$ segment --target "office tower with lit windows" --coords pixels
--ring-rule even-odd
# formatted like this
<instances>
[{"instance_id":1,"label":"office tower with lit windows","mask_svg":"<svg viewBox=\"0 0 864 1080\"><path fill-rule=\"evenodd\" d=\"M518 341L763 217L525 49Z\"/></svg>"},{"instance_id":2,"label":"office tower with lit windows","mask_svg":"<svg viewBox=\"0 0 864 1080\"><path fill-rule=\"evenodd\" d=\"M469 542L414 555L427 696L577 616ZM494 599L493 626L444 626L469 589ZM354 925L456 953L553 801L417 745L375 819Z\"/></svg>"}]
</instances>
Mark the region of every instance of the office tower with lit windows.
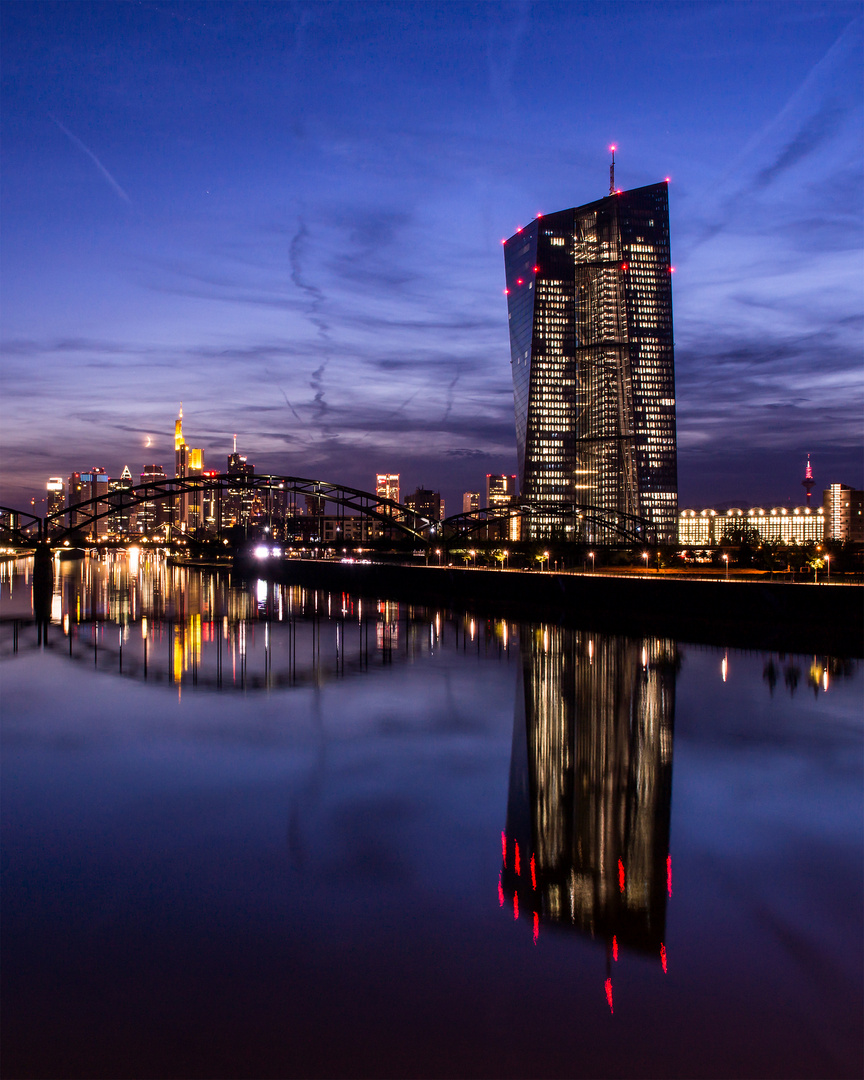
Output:
<instances>
[{"instance_id":1,"label":"office tower with lit windows","mask_svg":"<svg viewBox=\"0 0 864 1080\"><path fill-rule=\"evenodd\" d=\"M131 531L132 517L132 510L129 506L118 510L108 518L108 524L109 532L116 534L127 534ZM125 466L119 479L110 481L107 488L112 492L120 492L132 490L133 481L129 467Z\"/></svg>"},{"instance_id":2,"label":"office tower with lit windows","mask_svg":"<svg viewBox=\"0 0 864 1080\"><path fill-rule=\"evenodd\" d=\"M823 502L825 521L825 538L859 543L864 542L864 491L854 489L846 484L832 483L823 493Z\"/></svg>"},{"instance_id":3,"label":"office tower with lit windows","mask_svg":"<svg viewBox=\"0 0 864 1080\"><path fill-rule=\"evenodd\" d=\"M144 535L149 536L162 529L169 516L169 508L167 500L153 498L139 504L136 513L136 530ZM148 484L166 480L167 476L161 465L151 464L145 466L140 477L141 484Z\"/></svg>"},{"instance_id":4,"label":"office tower with lit windows","mask_svg":"<svg viewBox=\"0 0 864 1080\"><path fill-rule=\"evenodd\" d=\"M90 471L79 473L81 487L79 501L99 500L87 507L82 517L98 513L104 515L109 507L108 501L102 502L102 498L108 494L110 482L105 469L100 467L94 467ZM88 532L92 536L98 537L106 535L109 530L110 516L101 516L89 526Z\"/></svg>"},{"instance_id":5,"label":"office tower with lit windows","mask_svg":"<svg viewBox=\"0 0 864 1080\"><path fill-rule=\"evenodd\" d=\"M464 492L462 502L462 513L471 513L480 509L480 492Z\"/></svg>"},{"instance_id":6,"label":"office tower with lit windows","mask_svg":"<svg viewBox=\"0 0 864 1080\"><path fill-rule=\"evenodd\" d=\"M555 505L582 504L602 510L602 521L629 514L647 522L647 535L663 542L675 542L677 519L677 465L668 195L666 182L614 194L586 205L539 217L504 243L521 501ZM585 516L581 537L591 542L615 542L616 531ZM560 518L541 514L531 517L530 533L538 538L551 534ZM565 526L577 538L578 525Z\"/></svg>"},{"instance_id":7,"label":"office tower with lit windows","mask_svg":"<svg viewBox=\"0 0 864 1080\"><path fill-rule=\"evenodd\" d=\"M394 474L376 474L375 492L378 498L385 498L398 503L400 500L400 473Z\"/></svg>"},{"instance_id":8,"label":"office tower with lit windows","mask_svg":"<svg viewBox=\"0 0 864 1080\"><path fill-rule=\"evenodd\" d=\"M443 520L444 514L444 502L439 493L428 489L417 488L414 494L406 497L406 506L417 514L431 522Z\"/></svg>"},{"instance_id":9,"label":"office tower with lit windows","mask_svg":"<svg viewBox=\"0 0 864 1080\"><path fill-rule=\"evenodd\" d=\"M186 442L182 430L183 409L181 404L178 418L175 423L175 478L200 477L203 472L203 449L190 447ZM177 501L177 517L175 524L182 528L194 529L202 525L203 513L203 497L201 491L179 494Z\"/></svg>"},{"instance_id":10,"label":"office tower with lit windows","mask_svg":"<svg viewBox=\"0 0 864 1080\"><path fill-rule=\"evenodd\" d=\"M504 474L486 474L486 507L509 506L516 497L516 476Z\"/></svg>"},{"instance_id":11,"label":"office tower with lit windows","mask_svg":"<svg viewBox=\"0 0 864 1080\"><path fill-rule=\"evenodd\" d=\"M50 516L54 514L63 515L65 507L65 485L62 477L50 477L46 484L46 514ZM49 527L50 531L56 531L63 527L64 522L62 516L53 519Z\"/></svg>"}]
</instances>

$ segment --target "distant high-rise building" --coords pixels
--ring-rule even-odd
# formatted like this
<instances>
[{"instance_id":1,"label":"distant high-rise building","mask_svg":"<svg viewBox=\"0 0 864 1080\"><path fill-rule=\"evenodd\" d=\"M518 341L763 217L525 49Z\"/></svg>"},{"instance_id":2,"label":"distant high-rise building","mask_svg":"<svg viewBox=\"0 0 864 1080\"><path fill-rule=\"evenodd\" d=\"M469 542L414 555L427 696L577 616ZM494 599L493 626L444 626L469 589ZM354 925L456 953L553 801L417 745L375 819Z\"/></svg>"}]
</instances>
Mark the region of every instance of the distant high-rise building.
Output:
<instances>
[{"instance_id":1,"label":"distant high-rise building","mask_svg":"<svg viewBox=\"0 0 864 1080\"><path fill-rule=\"evenodd\" d=\"M480 492L464 492L462 502L462 513L471 513L480 509Z\"/></svg>"},{"instance_id":2,"label":"distant high-rise building","mask_svg":"<svg viewBox=\"0 0 864 1080\"><path fill-rule=\"evenodd\" d=\"M443 501L439 493L428 489L417 488L414 494L406 498L405 505L419 515L431 521L442 521L442 513Z\"/></svg>"},{"instance_id":3,"label":"distant high-rise building","mask_svg":"<svg viewBox=\"0 0 864 1080\"><path fill-rule=\"evenodd\" d=\"M855 489L840 483L833 483L823 493L823 505L825 517L825 538L864 543L864 491Z\"/></svg>"},{"instance_id":4,"label":"distant high-rise building","mask_svg":"<svg viewBox=\"0 0 864 1080\"><path fill-rule=\"evenodd\" d=\"M682 546L711 547L726 542L741 542L739 538L758 537L758 543L773 543L785 545L798 545L822 540L825 529L825 518L821 507L800 506L794 508L776 507L766 509L758 507L747 510L735 507L720 511L711 508L681 510L678 520L677 543Z\"/></svg>"},{"instance_id":5,"label":"distant high-rise building","mask_svg":"<svg viewBox=\"0 0 864 1080\"><path fill-rule=\"evenodd\" d=\"M203 471L203 449L190 447L186 442L182 430L183 409L181 404L178 418L175 423L175 478L200 477ZM177 497L177 516L175 524L182 528L194 529L201 525L203 516L203 493L198 492L182 493Z\"/></svg>"},{"instance_id":6,"label":"distant high-rise building","mask_svg":"<svg viewBox=\"0 0 864 1080\"><path fill-rule=\"evenodd\" d=\"M131 524L132 512L131 508L127 507L117 511L108 518L108 531L115 534L128 534L131 530ZM108 485L109 491L114 492L126 490L130 490L134 485L130 470L125 466L119 479L110 481Z\"/></svg>"},{"instance_id":7,"label":"distant high-rise building","mask_svg":"<svg viewBox=\"0 0 864 1080\"><path fill-rule=\"evenodd\" d=\"M666 182L610 195L593 203L540 217L504 242L516 425L520 495L524 501L563 505L582 503L602 510L606 519L625 514L644 519L658 541L675 542L677 509L677 464L668 199ZM618 538L615 530L586 520L581 537L592 542L613 542ZM528 536L542 537L561 525L554 514L531 517Z\"/></svg>"},{"instance_id":8,"label":"distant high-rise building","mask_svg":"<svg viewBox=\"0 0 864 1080\"><path fill-rule=\"evenodd\" d=\"M253 489L239 486L235 488L229 487L227 500L228 514L234 524L248 526L252 518L255 493ZM248 462L246 455L240 454L237 450L237 438L235 434L232 454L228 456L227 465L227 473L236 476L253 476L255 471L254 466Z\"/></svg>"},{"instance_id":9,"label":"distant high-rise building","mask_svg":"<svg viewBox=\"0 0 864 1080\"><path fill-rule=\"evenodd\" d=\"M67 485L67 507L71 507L75 506L85 498L83 484L80 472L73 472L69 477ZM68 524L71 529L78 528L84 516L82 512L71 510L68 516Z\"/></svg>"},{"instance_id":10,"label":"distant high-rise building","mask_svg":"<svg viewBox=\"0 0 864 1080\"><path fill-rule=\"evenodd\" d=\"M46 484L46 515L56 514L62 515L65 508L65 485L62 477L50 477ZM51 524L50 528L53 533L63 527L63 516L55 519Z\"/></svg>"},{"instance_id":11,"label":"distant high-rise building","mask_svg":"<svg viewBox=\"0 0 864 1080\"><path fill-rule=\"evenodd\" d=\"M382 474L376 474L375 493L380 498L386 498L398 503L400 500L400 473L389 473Z\"/></svg>"},{"instance_id":12,"label":"distant high-rise building","mask_svg":"<svg viewBox=\"0 0 864 1080\"><path fill-rule=\"evenodd\" d=\"M90 471L80 473L81 490L80 501L99 500L108 493L110 481L104 468L94 467ZM109 516L101 516L87 529L90 535L97 537L106 535L109 530ZM86 508L85 515L102 514L109 509L108 503L96 502Z\"/></svg>"},{"instance_id":13,"label":"distant high-rise building","mask_svg":"<svg viewBox=\"0 0 864 1080\"><path fill-rule=\"evenodd\" d=\"M500 507L509 506L516 496L516 476L504 474L486 474L486 507Z\"/></svg>"},{"instance_id":14,"label":"distant high-rise building","mask_svg":"<svg viewBox=\"0 0 864 1080\"><path fill-rule=\"evenodd\" d=\"M167 500L154 498L138 505L136 515L136 530L146 536L150 536L161 530L169 518L170 507ZM140 479L141 484L148 484L166 480L167 476L162 465L151 464L144 467Z\"/></svg>"}]
</instances>

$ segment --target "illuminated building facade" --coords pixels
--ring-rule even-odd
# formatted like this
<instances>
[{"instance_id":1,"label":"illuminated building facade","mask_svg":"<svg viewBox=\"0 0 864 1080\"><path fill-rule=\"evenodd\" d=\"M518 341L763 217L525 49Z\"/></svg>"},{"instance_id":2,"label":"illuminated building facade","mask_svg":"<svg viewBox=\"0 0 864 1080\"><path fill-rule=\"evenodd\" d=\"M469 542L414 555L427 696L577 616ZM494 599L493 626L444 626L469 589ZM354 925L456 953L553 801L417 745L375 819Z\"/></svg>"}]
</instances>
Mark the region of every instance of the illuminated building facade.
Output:
<instances>
[{"instance_id":1,"label":"illuminated building facade","mask_svg":"<svg viewBox=\"0 0 864 1080\"><path fill-rule=\"evenodd\" d=\"M675 691L678 657L674 641L658 638L624 638L541 625L522 638L522 686L517 693L506 827L503 836L499 901L514 905L514 913L534 920L535 935L543 922L568 925L615 944L664 959L666 903L671 889L670 829Z\"/></svg>"},{"instance_id":2,"label":"illuminated building facade","mask_svg":"<svg viewBox=\"0 0 864 1080\"><path fill-rule=\"evenodd\" d=\"M823 504L825 516L825 538L864 543L864 491L854 489L847 485L835 483L823 492Z\"/></svg>"},{"instance_id":3,"label":"illuminated building facade","mask_svg":"<svg viewBox=\"0 0 864 1080\"><path fill-rule=\"evenodd\" d=\"M80 472L74 472L68 477L67 488L67 506L71 507L81 502L85 497L83 493L84 488ZM84 514L74 511L70 511L68 518L68 523L70 528L74 529L78 527Z\"/></svg>"},{"instance_id":4,"label":"illuminated building facade","mask_svg":"<svg viewBox=\"0 0 864 1080\"><path fill-rule=\"evenodd\" d=\"M400 500L400 474L380 474L376 474L375 485L375 492L377 497L389 499L398 503Z\"/></svg>"},{"instance_id":5,"label":"illuminated building facade","mask_svg":"<svg viewBox=\"0 0 864 1080\"><path fill-rule=\"evenodd\" d=\"M100 499L108 493L110 480L104 468L95 467L89 471L77 474L80 478L80 491L79 500L84 501ZM96 520L89 528L90 535L98 537L105 536L109 532L110 515ZM107 504L96 503L87 508L86 515L96 512L101 513L107 509Z\"/></svg>"},{"instance_id":6,"label":"illuminated building facade","mask_svg":"<svg viewBox=\"0 0 864 1080\"><path fill-rule=\"evenodd\" d=\"M235 488L228 487L227 496L227 515L229 519L228 523L247 527L251 522L254 510L255 492L251 489L239 487ZM232 454L227 457L227 473L236 476L254 476L254 465L248 462L247 457L237 452L237 438L235 434Z\"/></svg>"},{"instance_id":7,"label":"illuminated building facade","mask_svg":"<svg viewBox=\"0 0 864 1080\"><path fill-rule=\"evenodd\" d=\"M486 507L502 506L509 506L516 497L516 476L504 474L486 474Z\"/></svg>"},{"instance_id":8,"label":"illuminated building facade","mask_svg":"<svg viewBox=\"0 0 864 1080\"><path fill-rule=\"evenodd\" d=\"M186 442L182 430L183 409L181 404L178 418L175 424L175 478L201 477L203 471L203 449L190 447ZM177 501L177 517L174 524L183 529L195 529L203 525L203 497L201 492L179 494Z\"/></svg>"},{"instance_id":9,"label":"illuminated building facade","mask_svg":"<svg viewBox=\"0 0 864 1080\"><path fill-rule=\"evenodd\" d=\"M65 508L65 495L66 489L62 477L50 477L46 484L46 515L61 514ZM65 524L61 516L52 525L52 531L60 528Z\"/></svg>"},{"instance_id":10,"label":"illuminated building facade","mask_svg":"<svg viewBox=\"0 0 864 1080\"><path fill-rule=\"evenodd\" d=\"M462 513L469 513L480 509L480 492L464 492L462 500Z\"/></svg>"},{"instance_id":11,"label":"illuminated building facade","mask_svg":"<svg viewBox=\"0 0 864 1080\"><path fill-rule=\"evenodd\" d=\"M516 424L520 496L523 501L566 505L580 502L613 514L633 515L648 521L648 532L661 542L675 542L677 519L677 462L668 195L666 182L612 195L587 205L539 217L504 243ZM585 522L581 538L596 543L619 539L612 529ZM539 538L551 534L558 518L533 516L528 533Z\"/></svg>"},{"instance_id":12,"label":"illuminated building facade","mask_svg":"<svg viewBox=\"0 0 864 1080\"><path fill-rule=\"evenodd\" d=\"M417 488L414 494L406 498L405 505L419 515L431 521L438 521L443 520L444 512L444 502L439 493L428 489Z\"/></svg>"},{"instance_id":13,"label":"illuminated building facade","mask_svg":"<svg viewBox=\"0 0 864 1080\"><path fill-rule=\"evenodd\" d=\"M736 538L755 532L757 542L796 545L821 541L825 534L825 514L822 507L799 506L791 509L785 507L741 509L733 507L722 513L711 509L694 510L690 509L680 512L678 520L678 545L701 547L717 546L725 541L736 542Z\"/></svg>"},{"instance_id":14,"label":"illuminated building facade","mask_svg":"<svg viewBox=\"0 0 864 1080\"><path fill-rule=\"evenodd\" d=\"M136 513L136 530L146 536L150 536L163 529L169 515L169 506L166 500L153 498L138 505ZM151 464L145 466L140 477L140 484L147 484L168 479L162 465Z\"/></svg>"},{"instance_id":15,"label":"illuminated building facade","mask_svg":"<svg viewBox=\"0 0 864 1080\"><path fill-rule=\"evenodd\" d=\"M131 530L131 524L132 512L131 508L125 508L117 511L108 518L108 531L113 534L128 534ZM119 479L110 481L108 485L109 491L114 492L128 490L134 486L130 470L125 466Z\"/></svg>"}]
</instances>

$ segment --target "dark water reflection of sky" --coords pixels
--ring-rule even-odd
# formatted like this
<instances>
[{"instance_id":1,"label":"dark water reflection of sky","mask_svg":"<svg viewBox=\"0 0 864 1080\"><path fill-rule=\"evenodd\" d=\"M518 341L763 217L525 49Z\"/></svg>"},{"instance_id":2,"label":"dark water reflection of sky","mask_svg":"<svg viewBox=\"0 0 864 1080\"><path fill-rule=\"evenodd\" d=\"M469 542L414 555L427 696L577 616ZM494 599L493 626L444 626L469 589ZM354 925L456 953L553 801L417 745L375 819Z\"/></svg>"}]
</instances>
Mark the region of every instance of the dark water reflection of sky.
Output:
<instances>
[{"instance_id":1,"label":"dark water reflection of sky","mask_svg":"<svg viewBox=\"0 0 864 1080\"><path fill-rule=\"evenodd\" d=\"M7 569L1 583L3 1076L121 1077L455 1076L849 1077L862 1073L862 681L860 665L835 658L724 652L656 638L611 637L330 596L292 590L238 585L165 568L86 564L62 569L44 649L35 626L10 620L28 614L29 583ZM148 619L146 681L142 616Z\"/></svg>"}]
</instances>

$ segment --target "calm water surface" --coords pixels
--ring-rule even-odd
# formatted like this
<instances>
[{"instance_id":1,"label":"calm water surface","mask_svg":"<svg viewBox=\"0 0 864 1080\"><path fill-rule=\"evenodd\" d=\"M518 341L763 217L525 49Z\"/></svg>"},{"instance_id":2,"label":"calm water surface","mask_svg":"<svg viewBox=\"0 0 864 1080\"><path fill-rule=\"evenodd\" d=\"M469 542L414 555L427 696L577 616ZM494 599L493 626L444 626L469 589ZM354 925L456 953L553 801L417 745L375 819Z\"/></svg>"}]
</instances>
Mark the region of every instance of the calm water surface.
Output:
<instances>
[{"instance_id":1,"label":"calm water surface","mask_svg":"<svg viewBox=\"0 0 864 1080\"><path fill-rule=\"evenodd\" d=\"M855 660L708 649L665 638L614 636L242 581L129 557L58 565L49 625L33 623L29 564L6 564L0 584L2 687L2 1068L5 1077L630 1077L858 1077L862 1070L862 672Z\"/></svg>"}]
</instances>

